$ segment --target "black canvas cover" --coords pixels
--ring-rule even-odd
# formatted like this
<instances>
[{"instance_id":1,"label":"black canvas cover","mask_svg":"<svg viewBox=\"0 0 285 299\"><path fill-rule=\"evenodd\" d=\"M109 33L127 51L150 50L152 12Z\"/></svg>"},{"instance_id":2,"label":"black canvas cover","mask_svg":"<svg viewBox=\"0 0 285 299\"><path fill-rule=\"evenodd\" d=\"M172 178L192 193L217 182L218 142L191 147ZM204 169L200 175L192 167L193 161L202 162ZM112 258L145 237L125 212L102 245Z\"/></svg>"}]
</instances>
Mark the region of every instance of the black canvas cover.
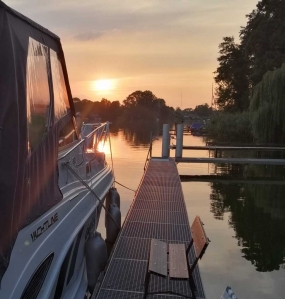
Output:
<instances>
[{"instance_id":1,"label":"black canvas cover","mask_svg":"<svg viewBox=\"0 0 285 299\"><path fill-rule=\"evenodd\" d=\"M58 140L61 129L74 115L71 93L69 86L64 57L59 38L47 30L11 9L0 0L0 281L8 266L11 251L19 230L33 221L63 198L58 185L57 159L58 153Z\"/></svg>"}]
</instances>

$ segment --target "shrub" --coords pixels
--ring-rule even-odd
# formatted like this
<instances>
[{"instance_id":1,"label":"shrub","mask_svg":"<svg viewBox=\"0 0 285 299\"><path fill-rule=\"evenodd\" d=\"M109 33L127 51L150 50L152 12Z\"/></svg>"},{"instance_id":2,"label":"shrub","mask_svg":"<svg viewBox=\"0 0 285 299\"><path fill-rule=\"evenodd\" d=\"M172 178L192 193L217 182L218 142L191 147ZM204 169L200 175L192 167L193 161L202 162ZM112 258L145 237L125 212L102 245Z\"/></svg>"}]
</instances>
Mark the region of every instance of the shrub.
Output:
<instances>
[{"instance_id":1,"label":"shrub","mask_svg":"<svg viewBox=\"0 0 285 299\"><path fill-rule=\"evenodd\" d=\"M216 141L223 142L252 142L253 140L251 120L251 112L246 112L231 114L233 113L220 112L215 115L207 126L207 130L211 138L212 138Z\"/></svg>"}]
</instances>

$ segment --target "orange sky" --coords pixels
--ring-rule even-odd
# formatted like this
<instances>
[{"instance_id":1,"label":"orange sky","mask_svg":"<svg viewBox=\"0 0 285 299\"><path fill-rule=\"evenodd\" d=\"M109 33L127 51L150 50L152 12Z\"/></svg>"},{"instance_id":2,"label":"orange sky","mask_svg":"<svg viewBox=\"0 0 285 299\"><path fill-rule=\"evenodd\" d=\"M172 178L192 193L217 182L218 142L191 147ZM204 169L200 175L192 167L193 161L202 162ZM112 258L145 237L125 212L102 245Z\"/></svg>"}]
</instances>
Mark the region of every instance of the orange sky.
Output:
<instances>
[{"instance_id":1,"label":"orange sky","mask_svg":"<svg viewBox=\"0 0 285 299\"><path fill-rule=\"evenodd\" d=\"M255 7L257 0L149 0L51 0L47 1L27 0L3 0L7 4L60 36L65 54L72 92L73 96L97 101L104 97L112 101L117 100L122 101L132 92L138 90L151 90L156 96L165 99L168 106L181 107L182 96L182 108L193 107L206 102L210 104L213 73L217 67L218 45L224 36L234 36L238 39L240 27L246 25L245 15L251 12ZM94 88L94 81L100 79L112 79L114 84L112 90L106 91L99 91Z\"/></svg>"}]
</instances>

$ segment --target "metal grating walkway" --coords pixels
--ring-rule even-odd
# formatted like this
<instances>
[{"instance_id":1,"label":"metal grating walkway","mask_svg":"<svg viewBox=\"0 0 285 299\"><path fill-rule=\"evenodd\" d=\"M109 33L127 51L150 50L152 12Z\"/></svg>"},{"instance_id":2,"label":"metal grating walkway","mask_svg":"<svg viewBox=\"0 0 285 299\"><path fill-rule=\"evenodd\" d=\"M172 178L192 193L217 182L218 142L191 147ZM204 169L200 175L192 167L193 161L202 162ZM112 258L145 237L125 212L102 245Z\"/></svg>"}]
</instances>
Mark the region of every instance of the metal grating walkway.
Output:
<instances>
[{"instance_id":1,"label":"metal grating walkway","mask_svg":"<svg viewBox=\"0 0 285 299\"><path fill-rule=\"evenodd\" d=\"M187 247L191 239L190 228L179 176L174 159L164 160L152 159L143 177L139 188L123 226L114 248L105 276L96 297L102 299L110 298L127 299L133 298L142 299L144 290L144 281L147 268L150 243L150 238L156 238L171 243L184 243ZM152 292L164 290L169 290L191 296L191 291L187 281L175 280L171 280L167 278L152 275L150 283L149 291ZM197 288L196 298L205 298L205 297L198 267L196 267L193 277ZM184 298L183 297L170 295L148 295L147 298L168 299ZM194 252L190 250L189 257L192 263Z\"/></svg>"}]
</instances>

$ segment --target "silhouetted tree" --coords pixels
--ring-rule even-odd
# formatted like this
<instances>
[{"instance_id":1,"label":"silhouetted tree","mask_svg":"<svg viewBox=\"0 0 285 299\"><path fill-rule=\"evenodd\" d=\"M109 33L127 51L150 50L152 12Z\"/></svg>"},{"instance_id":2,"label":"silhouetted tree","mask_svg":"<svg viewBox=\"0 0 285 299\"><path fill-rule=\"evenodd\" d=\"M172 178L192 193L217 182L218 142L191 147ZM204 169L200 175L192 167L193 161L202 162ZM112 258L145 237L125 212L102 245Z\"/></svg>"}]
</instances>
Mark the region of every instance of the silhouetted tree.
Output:
<instances>
[{"instance_id":1,"label":"silhouetted tree","mask_svg":"<svg viewBox=\"0 0 285 299\"><path fill-rule=\"evenodd\" d=\"M268 71L273 70L277 67L280 67L285 60L285 21L284 23L285 15L285 1L275 0L263 0L258 2L256 9L247 15L248 21L246 26L242 28L240 33L241 41L241 45L247 58L249 59L250 65L250 84L254 86L255 85L262 80L263 75Z\"/></svg>"},{"instance_id":2,"label":"silhouetted tree","mask_svg":"<svg viewBox=\"0 0 285 299\"><path fill-rule=\"evenodd\" d=\"M249 71L248 62L244 55L242 47L236 44L233 37L224 37L222 42L219 46L219 51L220 55L218 58L219 65L215 73L215 81L218 85L215 92L217 97L216 102L220 110L221 109L230 112L243 111L247 109L249 105L249 82L248 77Z\"/></svg>"},{"instance_id":3,"label":"silhouetted tree","mask_svg":"<svg viewBox=\"0 0 285 299\"><path fill-rule=\"evenodd\" d=\"M253 11L247 15L248 20L246 26L241 28L240 35L241 44L236 44L233 37L224 37L222 42L219 46L219 52L220 56L218 58L219 66L216 71L215 81L219 85L216 89L217 102L219 109L231 112L243 111L249 107L249 97L254 86L261 81L264 74L268 71L272 71L276 68L279 68L285 60L285 21L285 1L275 0L260 0Z\"/></svg>"},{"instance_id":4,"label":"silhouetted tree","mask_svg":"<svg viewBox=\"0 0 285 299\"><path fill-rule=\"evenodd\" d=\"M168 122L170 120L174 117L174 111L172 107L168 107L163 99L156 97L151 91L148 90L144 91L136 91L129 95L123 102L124 116L126 120L134 120L139 121L137 120L151 121L160 120Z\"/></svg>"},{"instance_id":5,"label":"silhouetted tree","mask_svg":"<svg viewBox=\"0 0 285 299\"><path fill-rule=\"evenodd\" d=\"M126 98L121 106L120 101L114 101L112 102L104 98L99 102L99 101L94 102L86 99L81 100L78 98L73 98L76 112L80 112L82 121L92 121L96 118L100 117L102 121L117 121L126 123L131 121L152 122L156 122L159 120L166 122L171 121L174 117L174 109L167 106L164 99L158 98L150 91L135 91Z\"/></svg>"},{"instance_id":6,"label":"silhouetted tree","mask_svg":"<svg viewBox=\"0 0 285 299\"><path fill-rule=\"evenodd\" d=\"M199 105L197 105L193 111L196 114L200 117L208 117L210 116L212 112L212 108L206 103L205 104Z\"/></svg>"}]
</instances>

